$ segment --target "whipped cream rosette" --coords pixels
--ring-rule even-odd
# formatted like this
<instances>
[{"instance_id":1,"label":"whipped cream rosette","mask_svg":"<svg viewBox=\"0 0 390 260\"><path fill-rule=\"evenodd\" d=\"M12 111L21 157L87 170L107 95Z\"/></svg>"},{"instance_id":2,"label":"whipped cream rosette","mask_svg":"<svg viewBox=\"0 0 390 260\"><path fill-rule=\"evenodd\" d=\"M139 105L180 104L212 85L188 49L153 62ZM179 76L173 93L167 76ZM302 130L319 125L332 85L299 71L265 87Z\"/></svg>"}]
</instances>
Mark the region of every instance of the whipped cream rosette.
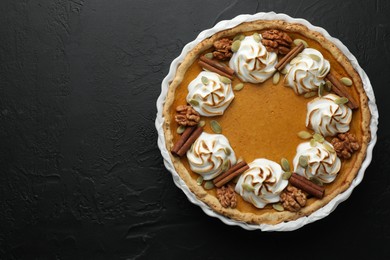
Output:
<instances>
[{"instance_id":1,"label":"whipped cream rosette","mask_svg":"<svg viewBox=\"0 0 390 260\"><path fill-rule=\"evenodd\" d=\"M307 108L306 125L307 127L324 136L333 136L339 133L344 133L348 131L350 123L352 119L352 110L345 104L339 104L335 103L335 100L341 98L334 94L328 94L328 95L314 99L307 104Z\"/></svg>"},{"instance_id":2,"label":"whipped cream rosette","mask_svg":"<svg viewBox=\"0 0 390 260\"><path fill-rule=\"evenodd\" d=\"M234 98L234 94L232 88L231 83L226 83L222 82L220 77L217 73L205 71L202 71L188 86L188 94L186 99L200 115L209 117L214 116L222 115ZM193 105L195 101L196 105Z\"/></svg>"},{"instance_id":3,"label":"whipped cream rosette","mask_svg":"<svg viewBox=\"0 0 390 260\"><path fill-rule=\"evenodd\" d=\"M309 179L315 177L324 183L329 183L333 181L336 177L341 167L341 162L333 148L332 144L326 141L322 143L316 141L314 146L309 142L301 143L297 148L297 152L294 158L293 162L294 168L294 172ZM305 164L300 163L300 160L303 161L301 157L304 157Z\"/></svg>"},{"instance_id":4,"label":"whipped cream rosette","mask_svg":"<svg viewBox=\"0 0 390 260\"><path fill-rule=\"evenodd\" d=\"M276 70L274 67L278 62L276 53L267 51L265 46L261 42L262 37L260 34L258 38L251 36L246 36L241 42L239 49L235 52L230 60L229 65L235 72L238 77L244 82L259 83L263 82L272 76Z\"/></svg>"},{"instance_id":5,"label":"whipped cream rosette","mask_svg":"<svg viewBox=\"0 0 390 260\"><path fill-rule=\"evenodd\" d=\"M324 78L328 73L330 69L330 64L328 60L324 59L323 55L318 51L314 49L310 48L306 48L293 59L292 59L290 63L286 65L285 69L287 72L284 79L284 85L292 88L296 94L300 95L309 92L317 91L319 85L325 83Z\"/></svg>"},{"instance_id":6,"label":"whipped cream rosette","mask_svg":"<svg viewBox=\"0 0 390 260\"><path fill-rule=\"evenodd\" d=\"M255 159L253 162L249 163L249 169L241 175L236 185L235 190L238 193L243 197L243 199L251 203L258 208L263 208L266 204L278 202L280 199L280 194L288 184L288 181L282 179L282 175L283 171L281 167L278 163L265 159Z\"/></svg>"},{"instance_id":7,"label":"whipped cream rosette","mask_svg":"<svg viewBox=\"0 0 390 260\"><path fill-rule=\"evenodd\" d=\"M193 172L197 173L202 176L204 180L209 180L214 178L231 167L232 165L236 164L236 157L234 152L229 142L225 136L220 134L210 134L203 132L187 152L187 156L190 167Z\"/></svg>"}]
</instances>

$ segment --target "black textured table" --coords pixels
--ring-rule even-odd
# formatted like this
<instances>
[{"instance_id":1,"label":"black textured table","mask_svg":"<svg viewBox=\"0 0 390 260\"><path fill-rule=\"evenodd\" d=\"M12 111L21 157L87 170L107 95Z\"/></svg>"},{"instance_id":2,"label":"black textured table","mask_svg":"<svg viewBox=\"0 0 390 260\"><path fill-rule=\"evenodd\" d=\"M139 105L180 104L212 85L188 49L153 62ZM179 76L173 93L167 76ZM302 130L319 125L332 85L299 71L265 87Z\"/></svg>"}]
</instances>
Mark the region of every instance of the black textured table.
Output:
<instances>
[{"instance_id":1,"label":"black textured table","mask_svg":"<svg viewBox=\"0 0 390 260\"><path fill-rule=\"evenodd\" d=\"M362 259L390 259L390 125L390 90L390 1L381 0L373 1L223 1L61 0L2 0L0 4L0 202L0 259L245 259L347 259L352 255ZM352 196L327 217L293 232L277 232L246 231L238 227L227 226L217 219L209 217L198 207L190 203L182 192L174 184L170 173L165 169L157 144L157 136L154 124L156 113L156 100L160 93L160 83L167 73L172 60L179 55L184 45L195 38L200 31L211 27L218 21L232 18L239 14L252 14L261 11L273 11L307 19L313 24L324 28L333 36L340 39L356 57L370 79L376 95L380 118L378 141L374 151L374 157L361 184L353 191Z\"/></svg>"}]
</instances>

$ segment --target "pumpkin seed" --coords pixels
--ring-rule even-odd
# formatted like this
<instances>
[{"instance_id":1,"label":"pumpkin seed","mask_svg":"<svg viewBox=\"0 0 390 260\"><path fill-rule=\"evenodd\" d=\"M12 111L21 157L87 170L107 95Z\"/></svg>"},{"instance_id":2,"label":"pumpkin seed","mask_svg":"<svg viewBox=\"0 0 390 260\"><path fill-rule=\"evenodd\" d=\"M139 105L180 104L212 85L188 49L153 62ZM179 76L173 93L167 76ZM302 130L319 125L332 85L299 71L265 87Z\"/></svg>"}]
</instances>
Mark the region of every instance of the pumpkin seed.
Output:
<instances>
[{"instance_id":1,"label":"pumpkin seed","mask_svg":"<svg viewBox=\"0 0 390 260\"><path fill-rule=\"evenodd\" d=\"M282 69L281 74L285 75L289 72L288 71L286 67Z\"/></svg>"},{"instance_id":2,"label":"pumpkin seed","mask_svg":"<svg viewBox=\"0 0 390 260\"><path fill-rule=\"evenodd\" d=\"M177 134L181 134L185 131L186 127L182 125L181 125L177 128L177 132L176 130Z\"/></svg>"},{"instance_id":3,"label":"pumpkin seed","mask_svg":"<svg viewBox=\"0 0 390 260\"><path fill-rule=\"evenodd\" d=\"M287 180L291 177L292 173L293 172L287 171L282 174L282 178L283 180Z\"/></svg>"},{"instance_id":4,"label":"pumpkin seed","mask_svg":"<svg viewBox=\"0 0 390 260\"><path fill-rule=\"evenodd\" d=\"M328 74L329 70L327 67L324 67L323 69L319 71L319 77L323 77L322 76L324 77Z\"/></svg>"},{"instance_id":5,"label":"pumpkin seed","mask_svg":"<svg viewBox=\"0 0 390 260\"><path fill-rule=\"evenodd\" d=\"M305 99L306 98L310 98L317 95L317 92L308 92L304 94Z\"/></svg>"},{"instance_id":6,"label":"pumpkin seed","mask_svg":"<svg viewBox=\"0 0 390 260\"><path fill-rule=\"evenodd\" d=\"M305 131L301 131L299 132L298 133L298 137L300 137L302 139L308 139L312 137L312 134L308 133L310 132Z\"/></svg>"},{"instance_id":7,"label":"pumpkin seed","mask_svg":"<svg viewBox=\"0 0 390 260\"><path fill-rule=\"evenodd\" d=\"M203 177L201 176L199 176L196 181L198 186L201 186L203 182Z\"/></svg>"},{"instance_id":8,"label":"pumpkin seed","mask_svg":"<svg viewBox=\"0 0 390 260\"><path fill-rule=\"evenodd\" d=\"M243 89L244 85L243 83L238 83L240 84L235 85L233 89L236 91L239 91Z\"/></svg>"},{"instance_id":9,"label":"pumpkin seed","mask_svg":"<svg viewBox=\"0 0 390 260\"><path fill-rule=\"evenodd\" d=\"M189 101L189 105L190 104L193 106L199 106L199 102L196 100L192 99Z\"/></svg>"},{"instance_id":10,"label":"pumpkin seed","mask_svg":"<svg viewBox=\"0 0 390 260\"><path fill-rule=\"evenodd\" d=\"M209 83L209 79L207 77L203 76L201 78L201 82L205 85L207 85Z\"/></svg>"},{"instance_id":11,"label":"pumpkin seed","mask_svg":"<svg viewBox=\"0 0 390 260\"><path fill-rule=\"evenodd\" d=\"M219 77L221 82L225 84L230 84L231 82L232 81L228 78L224 76L221 76Z\"/></svg>"},{"instance_id":12,"label":"pumpkin seed","mask_svg":"<svg viewBox=\"0 0 390 260\"><path fill-rule=\"evenodd\" d=\"M214 183L211 181L206 181L204 185L204 188L208 190L212 189L213 187L214 189Z\"/></svg>"},{"instance_id":13,"label":"pumpkin seed","mask_svg":"<svg viewBox=\"0 0 390 260\"><path fill-rule=\"evenodd\" d=\"M306 168L308 165L308 157L306 156L301 155L299 158L299 165L304 168Z\"/></svg>"},{"instance_id":14,"label":"pumpkin seed","mask_svg":"<svg viewBox=\"0 0 390 260\"><path fill-rule=\"evenodd\" d=\"M222 133L222 129L220 125L217 121L213 120L211 122L210 120L210 125L212 130L217 134L221 134Z\"/></svg>"},{"instance_id":15,"label":"pumpkin seed","mask_svg":"<svg viewBox=\"0 0 390 260\"><path fill-rule=\"evenodd\" d=\"M326 82L325 80L325 90L329 92L331 91L332 87L332 83L331 82L327 80Z\"/></svg>"},{"instance_id":16,"label":"pumpkin seed","mask_svg":"<svg viewBox=\"0 0 390 260\"><path fill-rule=\"evenodd\" d=\"M284 208L281 203L274 203L276 204L272 204L272 206L275 210L280 212L285 210L284 209Z\"/></svg>"},{"instance_id":17,"label":"pumpkin seed","mask_svg":"<svg viewBox=\"0 0 390 260\"><path fill-rule=\"evenodd\" d=\"M236 40L232 43L231 48L232 52L237 52L240 47L241 43L241 42L240 40Z\"/></svg>"},{"instance_id":18,"label":"pumpkin seed","mask_svg":"<svg viewBox=\"0 0 390 260\"><path fill-rule=\"evenodd\" d=\"M292 42L297 46L301 43L307 48L308 46L307 42L301 39L296 39Z\"/></svg>"},{"instance_id":19,"label":"pumpkin seed","mask_svg":"<svg viewBox=\"0 0 390 260\"><path fill-rule=\"evenodd\" d=\"M323 186L323 182L321 180L314 176L310 177L309 180L315 184L320 185L318 186Z\"/></svg>"},{"instance_id":20,"label":"pumpkin seed","mask_svg":"<svg viewBox=\"0 0 390 260\"><path fill-rule=\"evenodd\" d=\"M242 186L243 189L249 192L253 192L255 189L252 185L247 183L243 183Z\"/></svg>"},{"instance_id":21,"label":"pumpkin seed","mask_svg":"<svg viewBox=\"0 0 390 260\"><path fill-rule=\"evenodd\" d=\"M351 79L347 77L344 77L339 80L345 85L348 86L352 86L353 83Z\"/></svg>"},{"instance_id":22,"label":"pumpkin seed","mask_svg":"<svg viewBox=\"0 0 390 260\"><path fill-rule=\"evenodd\" d=\"M321 143L323 143L325 139L324 138L323 136L317 133L316 132L313 136L313 139L318 142Z\"/></svg>"},{"instance_id":23,"label":"pumpkin seed","mask_svg":"<svg viewBox=\"0 0 390 260\"><path fill-rule=\"evenodd\" d=\"M349 102L348 98L344 97L339 97L341 98L337 98L333 101L337 104L340 105L345 104Z\"/></svg>"},{"instance_id":24,"label":"pumpkin seed","mask_svg":"<svg viewBox=\"0 0 390 260\"><path fill-rule=\"evenodd\" d=\"M324 85L325 84L321 83L318 88L318 96L321 97L323 96L324 89Z\"/></svg>"},{"instance_id":25,"label":"pumpkin seed","mask_svg":"<svg viewBox=\"0 0 390 260\"><path fill-rule=\"evenodd\" d=\"M321 60L322 59L318 56L313 54L308 54L309 58L310 57L315 61L320 62Z\"/></svg>"},{"instance_id":26,"label":"pumpkin seed","mask_svg":"<svg viewBox=\"0 0 390 260\"><path fill-rule=\"evenodd\" d=\"M261 38L259 34L258 33L254 33L253 35L253 39L257 42L260 42Z\"/></svg>"},{"instance_id":27,"label":"pumpkin seed","mask_svg":"<svg viewBox=\"0 0 390 260\"><path fill-rule=\"evenodd\" d=\"M277 72L273 75L273 80L272 81L274 85L278 84L278 83L280 79L280 74L281 73Z\"/></svg>"},{"instance_id":28,"label":"pumpkin seed","mask_svg":"<svg viewBox=\"0 0 390 260\"><path fill-rule=\"evenodd\" d=\"M331 153L334 153L335 151L332 145L331 145L327 143L323 143L324 148Z\"/></svg>"},{"instance_id":29,"label":"pumpkin seed","mask_svg":"<svg viewBox=\"0 0 390 260\"><path fill-rule=\"evenodd\" d=\"M314 138L310 140L310 146L312 147L316 147L317 145L317 143L315 139Z\"/></svg>"},{"instance_id":30,"label":"pumpkin seed","mask_svg":"<svg viewBox=\"0 0 390 260\"><path fill-rule=\"evenodd\" d=\"M199 121L198 126L200 127L204 127L206 123L204 120L200 120L202 121Z\"/></svg>"},{"instance_id":31,"label":"pumpkin seed","mask_svg":"<svg viewBox=\"0 0 390 260\"><path fill-rule=\"evenodd\" d=\"M231 161L227 160L223 162L221 170L223 171L221 172L224 172L228 170L229 168L230 162Z\"/></svg>"},{"instance_id":32,"label":"pumpkin seed","mask_svg":"<svg viewBox=\"0 0 390 260\"><path fill-rule=\"evenodd\" d=\"M211 52L207 53L203 56L209 59L213 59L213 53Z\"/></svg>"},{"instance_id":33,"label":"pumpkin seed","mask_svg":"<svg viewBox=\"0 0 390 260\"><path fill-rule=\"evenodd\" d=\"M225 149L225 154L228 156L232 155L231 154L231 149L227 147Z\"/></svg>"},{"instance_id":34,"label":"pumpkin seed","mask_svg":"<svg viewBox=\"0 0 390 260\"><path fill-rule=\"evenodd\" d=\"M283 170L286 172L290 171L290 167L289 162L286 158L282 158L281 161L281 165Z\"/></svg>"},{"instance_id":35,"label":"pumpkin seed","mask_svg":"<svg viewBox=\"0 0 390 260\"><path fill-rule=\"evenodd\" d=\"M238 40L242 41L245 37L245 35L241 34L236 35L233 39L233 42L237 40Z\"/></svg>"}]
</instances>

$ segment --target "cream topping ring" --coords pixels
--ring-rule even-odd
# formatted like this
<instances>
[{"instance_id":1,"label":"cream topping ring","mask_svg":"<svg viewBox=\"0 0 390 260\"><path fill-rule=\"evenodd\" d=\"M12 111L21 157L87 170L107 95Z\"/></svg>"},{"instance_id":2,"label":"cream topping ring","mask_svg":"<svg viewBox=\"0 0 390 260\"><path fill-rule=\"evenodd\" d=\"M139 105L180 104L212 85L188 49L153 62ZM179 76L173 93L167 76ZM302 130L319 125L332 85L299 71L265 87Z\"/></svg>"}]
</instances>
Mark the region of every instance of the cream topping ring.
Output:
<instances>
[{"instance_id":1,"label":"cream topping ring","mask_svg":"<svg viewBox=\"0 0 390 260\"><path fill-rule=\"evenodd\" d=\"M225 20L218 23L212 28L202 31L195 40L189 43L184 47L180 56L172 61L168 75L163 79L161 93L156 104L158 109L155 125L158 132L158 145L164 159L164 163L167 169L171 172L175 185L183 191L191 202L199 206L207 215L218 218L224 223L228 225L236 225L248 230L277 231L290 231L298 229L303 226L328 216L340 203L348 198L356 186L362 181L365 171L372 159L372 151L375 145L377 139L376 135L379 115L375 100L375 96L369 78L359 64L354 56L342 42L337 39L330 36L328 32L324 29L313 25L306 20L293 18L285 14L277 14L273 12L266 13L262 12L252 15L240 15L230 20ZM319 32L326 38L334 43L336 47L342 51L344 55L348 58L354 68L362 79L364 89L368 98L368 104L371 114L370 126L371 140L368 145L366 156L361 166L357 175L347 190L338 195L323 207L306 217L302 217L292 221L280 223L276 225L262 224L250 224L230 219L214 211L205 203L199 200L191 191L176 171L171 159L170 153L166 148L163 126L164 121L163 112L163 105L168 93L169 85L173 80L177 69L188 53L198 44L205 39L220 31L235 27L240 24L246 22L256 21L257 20L282 20L291 23L298 23L304 25L310 30Z\"/></svg>"}]
</instances>

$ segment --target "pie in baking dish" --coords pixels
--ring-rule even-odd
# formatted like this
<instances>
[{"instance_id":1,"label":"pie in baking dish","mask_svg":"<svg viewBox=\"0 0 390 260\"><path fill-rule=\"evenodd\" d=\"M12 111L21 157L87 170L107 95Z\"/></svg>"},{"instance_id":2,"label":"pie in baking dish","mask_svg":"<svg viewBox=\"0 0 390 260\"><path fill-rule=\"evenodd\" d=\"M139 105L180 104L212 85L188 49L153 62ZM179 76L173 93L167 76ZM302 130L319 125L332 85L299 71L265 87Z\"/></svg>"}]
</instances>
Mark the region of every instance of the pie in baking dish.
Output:
<instances>
[{"instance_id":1,"label":"pie in baking dish","mask_svg":"<svg viewBox=\"0 0 390 260\"><path fill-rule=\"evenodd\" d=\"M370 135L369 128L370 116L367 97L360 77L344 54L331 42L318 32L312 31L303 25L277 20L260 20L241 24L231 29L221 31L204 40L191 50L177 69L174 79L170 84L163 110L164 121L163 128L167 147L176 171L192 192L216 212L235 220L257 224L275 224L307 216L325 205L348 188L358 172L365 157Z\"/></svg>"}]
</instances>

